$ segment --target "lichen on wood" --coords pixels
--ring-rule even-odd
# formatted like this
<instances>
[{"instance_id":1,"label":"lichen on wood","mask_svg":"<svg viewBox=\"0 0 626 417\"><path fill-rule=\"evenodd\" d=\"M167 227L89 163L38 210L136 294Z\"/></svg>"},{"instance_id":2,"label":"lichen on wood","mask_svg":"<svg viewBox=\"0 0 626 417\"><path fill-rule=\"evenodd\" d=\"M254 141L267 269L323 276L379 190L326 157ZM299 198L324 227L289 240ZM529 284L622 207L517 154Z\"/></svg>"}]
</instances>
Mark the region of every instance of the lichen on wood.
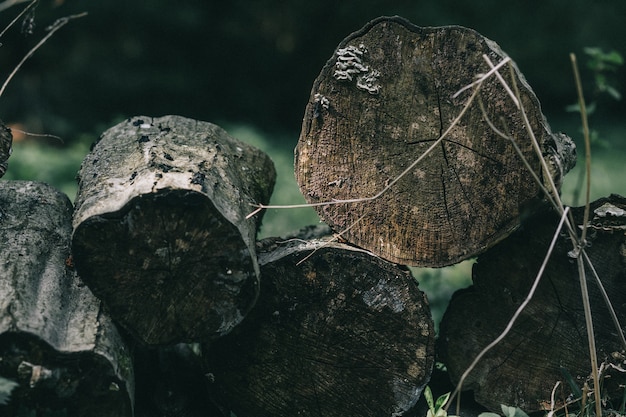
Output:
<instances>
[{"instance_id":1,"label":"lichen on wood","mask_svg":"<svg viewBox=\"0 0 626 417\"><path fill-rule=\"evenodd\" d=\"M275 177L274 165L264 153L230 136L217 125L176 116L154 118L141 116L127 120L106 131L82 163L74 218L73 251L76 267L85 281L108 306L112 316L134 336L148 344L165 344L206 340L225 334L238 324L255 302L258 291L258 268L255 252L256 231L261 218L245 219L253 204L268 203Z\"/></svg>"},{"instance_id":2,"label":"lichen on wood","mask_svg":"<svg viewBox=\"0 0 626 417\"><path fill-rule=\"evenodd\" d=\"M0 405L0 415L17 415L19 410L64 410L69 415L86 415L98 417L131 416L134 396L133 369L128 349L99 301L78 277L71 264L70 248L72 205L67 197L46 184L26 181L2 181L0 185L0 313L0 376L19 383L19 387L13 389L8 405Z\"/></svg>"},{"instance_id":3,"label":"lichen on wood","mask_svg":"<svg viewBox=\"0 0 626 417\"><path fill-rule=\"evenodd\" d=\"M475 101L443 141L419 164L395 184L396 178L416 160L447 130L466 104L472 90L456 93L490 70L483 54L495 65L508 57L497 44L470 29L454 26L430 28L416 27L402 18L377 18L342 41L315 81L306 110L296 153L296 178L307 201L314 204L321 217L347 240L393 262L418 266L445 266L470 258L496 243L518 227L520 217L540 203L543 194L509 141L498 135L486 121L479 102L483 104L489 119L500 130L514 139L532 168L545 180L550 176L559 184L561 178L574 163L574 145L566 136L552 134L535 95L516 66L511 63L530 125L548 162L549 172L543 172L519 111L496 75L486 79ZM336 204L335 201L373 198L391 183L395 185L375 200ZM510 85L509 66L499 70Z\"/></svg>"}]
</instances>

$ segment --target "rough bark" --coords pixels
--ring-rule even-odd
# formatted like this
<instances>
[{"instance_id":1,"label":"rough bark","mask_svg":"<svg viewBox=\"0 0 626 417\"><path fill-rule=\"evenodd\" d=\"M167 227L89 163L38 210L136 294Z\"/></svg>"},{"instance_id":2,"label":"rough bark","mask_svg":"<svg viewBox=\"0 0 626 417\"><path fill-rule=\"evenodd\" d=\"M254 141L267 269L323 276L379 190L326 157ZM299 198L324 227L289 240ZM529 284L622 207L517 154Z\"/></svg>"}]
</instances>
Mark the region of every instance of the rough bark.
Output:
<instances>
[{"instance_id":1,"label":"rough bark","mask_svg":"<svg viewBox=\"0 0 626 417\"><path fill-rule=\"evenodd\" d=\"M414 406L429 379L434 360L434 332L427 302L409 271L351 246L319 240L280 242L276 240L265 240L265 249L259 256L263 279L258 303L243 323L229 335L212 343L207 356L211 395L227 416L231 410L239 417L288 416L401 416Z\"/></svg>"},{"instance_id":2,"label":"rough bark","mask_svg":"<svg viewBox=\"0 0 626 417\"><path fill-rule=\"evenodd\" d=\"M483 359L465 382L464 388L474 391L477 401L495 411L503 404L520 407L530 412L549 408L551 391L558 380L564 383L557 392L559 404L570 391L561 367L582 386L590 372L586 331L576 261L571 257L572 245L568 237L562 233L534 296L519 318L508 336ZM438 354L455 382L484 347L495 339L504 329L520 304L524 301L540 267L559 220L554 213L543 213L528 220L521 229L500 244L480 256L473 270L473 286L454 295L441 323ZM618 195L593 202L586 250L594 265L623 325L626 313L626 200ZM624 357L614 353L623 350L605 304L588 268L587 276L599 361L617 361L619 366L624 366ZM615 394L614 388L623 385L618 392L621 399L626 375L617 373L603 382L603 393L609 397ZM582 225L582 207L573 210L576 226Z\"/></svg>"},{"instance_id":3,"label":"rough bark","mask_svg":"<svg viewBox=\"0 0 626 417\"><path fill-rule=\"evenodd\" d=\"M103 305L80 280L71 266L70 247L72 206L67 197L45 184L22 181L0 182L0 304L0 376L20 384L11 392L9 404L0 405L0 415L18 415L18 409L40 414L46 410L72 415L107 416L131 416L133 399L133 371L129 352L111 321L103 311Z\"/></svg>"},{"instance_id":4,"label":"rough bark","mask_svg":"<svg viewBox=\"0 0 626 417\"><path fill-rule=\"evenodd\" d=\"M0 119L0 178L3 176L7 169L9 156L11 155L12 149L12 133L10 129L6 127Z\"/></svg>"},{"instance_id":5,"label":"rough bark","mask_svg":"<svg viewBox=\"0 0 626 417\"><path fill-rule=\"evenodd\" d=\"M342 41L315 81L306 110L296 154L296 177L307 202L316 203L373 197L391 183L432 145L452 123L468 100L472 89L453 97L456 92L475 81L477 76L490 70L483 53L496 65L507 56L498 45L472 30L460 27L420 28L398 17L377 19ZM444 140L412 170L377 199L360 203L321 205L316 208L321 217L350 242L393 262L418 266L445 266L470 258L504 238L519 225L520 216L541 198L540 190L509 141L496 134L485 120L478 102L483 102L487 116L500 130L514 139L533 169L545 180L549 174L558 182L575 162L573 142L563 135L553 135L541 111L538 100L515 65L511 63L529 121L551 169L548 173L542 172L519 111L497 78L493 76L483 83L478 98ZM510 85L509 65L499 70Z\"/></svg>"},{"instance_id":6,"label":"rough bark","mask_svg":"<svg viewBox=\"0 0 626 417\"><path fill-rule=\"evenodd\" d=\"M94 293L106 303L113 317L135 337L149 344L165 344L206 340L225 334L238 324L255 302L258 291L258 268L254 246L259 219L245 219L253 203L268 203L276 174L272 162L260 151L233 138L216 125L175 116L161 118L135 117L107 130L82 164L74 218L73 253L77 269Z\"/></svg>"}]
</instances>

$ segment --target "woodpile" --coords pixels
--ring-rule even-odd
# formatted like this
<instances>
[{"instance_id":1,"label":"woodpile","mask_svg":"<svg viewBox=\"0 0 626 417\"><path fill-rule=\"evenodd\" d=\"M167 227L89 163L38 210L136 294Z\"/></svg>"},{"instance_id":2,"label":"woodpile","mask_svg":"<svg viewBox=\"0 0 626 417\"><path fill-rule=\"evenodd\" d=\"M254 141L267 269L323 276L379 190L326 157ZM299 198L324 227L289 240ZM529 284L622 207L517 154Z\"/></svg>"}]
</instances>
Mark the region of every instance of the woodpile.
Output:
<instances>
[{"instance_id":1,"label":"woodpile","mask_svg":"<svg viewBox=\"0 0 626 417\"><path fill-rule=\"evenodd\" d=\"M158 415L265 417L320 416L411 416L417 412L423 390L431 381L435 359L443 361L454 384L480 350L498 335L526 294L558 221L544 199L543 187L553 183L558 187L575 160L574 144L565 135L552 133L537 99L518 68L494 42L462 27L421 28L395 17L376 19L341 42L313 85L296 151L295 174L303 194L330 227L310 227L290 236L256 241L263 210L269 202L276 177L272 162L263 152L232 137L216 125L177 116L131 118L105 131L82 163L75 206L52 188L31 182L0 182L0 254L0 388L0 415L20 409L93 416ZM569 375L583 386L588 362L571 242L560 239L539 291L509 336L479 364L465 384L481 405L498 412L502 403L533 411L545 408L555 382ZM626 202L615 196L594 203L588 254L623 318ZM456 294L446 314L437 343L427 300L405 265L440 267L476 257L473 287ZM615 365L623 356L597 290L591 292L600 355ZM10 142L0 142L0 163L6 163ZM624 375L613 375L614 388L624 382ZM581 210L575 209L574 220L581 226ZM535 133L536 145L530 142L528 129Z\"/></svg>"}]
</instances>

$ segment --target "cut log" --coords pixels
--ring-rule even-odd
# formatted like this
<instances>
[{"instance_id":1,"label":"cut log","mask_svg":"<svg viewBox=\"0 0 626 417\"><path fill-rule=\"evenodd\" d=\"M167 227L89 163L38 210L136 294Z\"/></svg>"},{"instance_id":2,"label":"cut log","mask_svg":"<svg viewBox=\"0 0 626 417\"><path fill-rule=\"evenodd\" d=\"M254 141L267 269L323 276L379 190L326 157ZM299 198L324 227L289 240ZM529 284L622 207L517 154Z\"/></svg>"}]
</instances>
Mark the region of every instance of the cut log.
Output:
<instances>
[{"instance_id":1,"label":"cut log","mask_svg":"<svg viewBox=\"0 0 626 417\"><path fill-rule=\"evenodd\" d=\"M114 318L135 337L148 344L167 344L208 340L227 333L238 324L255 302L258 292L258 267L255 252L256 235L259 219L245 219L253 204L268 202L275 179L274 165L264 153L230 136L216 125L175 116L159 118L134 117L107 130L84 161L79 172L80 183L76 201L72 249L77 270L95 294L105 302Z\"/></svg>"},{"instance_id":2,"label":"cut log","mask_svg":"<svg viewBox=\"0 0 626 417\"><path fill-rule=\"evenodd\" d=\"M401 416L414 406L429 379L434 361L434 332L427 302L409 271L351 246L319 240L279 242L275 238L263 241L264 249L259 256L263 276L259 301L244 322L230 334L211 344L207 357L211 396L227 416L231 410L239 417L346 416Z\"/></svg>"},{"instance_id":3,"label":"cut log","mask_svg":"<svg viewBox=\"0 0 626 417\"><path fill-rule=\"evenodd\" d=\"M540 190L509 141L498 135L486 121L478 102L483 104L489 119L505 134L513 137L532 168L545 181L550 175L557 183L575 162L573 142L564 135L552 133L541 111L538 100L512 61L499 71L511 85L508 65L512 66L529 122L550 167L550 172L543 173L518 109L495 75L485 80L475 101L441 142L435 143L462 111L473 90L453 95L490 69L483 54L495 65L507 57L498 45L472 30L460 27L420 28L398 17L376 19L342 41L315 81L306 110L296 153L296 177L307 202L318 204L340 200L370 199L386 190L380 197L363 202L322 205L315 207L322 218L348 241L393 262L409 265L438 267L453 264L474 256L505 237L519 225L520 217L542 197ZM431 152L396 182L400 175L433 145Z\"/></svg>"},{"instance_id":4,"label":"cut log","mask_svg":"<svg viewBox=\"0 0 626 417\"><path fill-rule=\"evenodd\" d=\"M558 380L564 384L556 391L562 405L561 393L568 395L570 391L565 375L569 374L582 386L590 372L589 352L576 261L571 257L572 245L566 234L562 233L533 298L521 314L507 337L483 358L464 384L465 389L474 390L476 401L497 412L502 404L519 407L528 412L549 409L552 390ZM479 257L473 269L473 286L454 295L441 323L438 353L455 383L482 349L502 332L517 309L527 296L544 258L559 220L554 213L543 213L532 218L516 233ZM589 230L589 245L586 250L623 325L626 311L626 200L618 195L593 202ZM624 367L623 356L614 353L623 350L605 304L589 269L586 270L599 362L621 358L618 365ZM609 383L622 386L619 395L621 399L626 378L623 373L606 380L603 384L607 397L611 397ZM583 208L572 209L577 226L582 224Z\"/></svg>"},{"instance_id":5,"label":"cut log","mask_svg":"<svg viewBox=\"0 0 626 417\"><path fill-rule=\"evenodd\" d=\"M112 322L104 312L102 304L80 280L71 266L70 249L72 206L67 196L44 184L24 181L0 181L0 303L0 376L17 384L11 392L6 405L0 400L0 416L43 415L43 411L71 416L132 416L133 404L133 370L129 352Z\"/></svg>"}]
</instances>

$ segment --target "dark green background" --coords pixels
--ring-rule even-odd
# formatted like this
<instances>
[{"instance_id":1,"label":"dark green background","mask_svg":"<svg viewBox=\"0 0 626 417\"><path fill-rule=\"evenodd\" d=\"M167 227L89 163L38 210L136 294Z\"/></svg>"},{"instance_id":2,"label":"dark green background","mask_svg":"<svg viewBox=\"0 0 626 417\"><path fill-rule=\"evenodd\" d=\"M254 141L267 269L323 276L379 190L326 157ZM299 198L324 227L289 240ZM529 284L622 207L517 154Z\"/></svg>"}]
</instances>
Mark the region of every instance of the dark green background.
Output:
<instances>
[{"instance_id":1,"label":"dark green background","mask_svg":"<svg viewBox=\"0 0 626 417\"><path fill-rule=\"evenodd\" d=\"M564 107L576 100L572 74L568 54L575 51L583 61L582 47L595 46L617 50L625 56L626 24L626 2L620 0L514 1L487 1L293 0L289 1L125 0L42 0L35 15L35 34L25 38L16 27L1 39L0 58L3 79L27 50L43 36L45 27L59 17L86 11L88 16L70 23L51 38L20 71L0 100L0 118L7 122L24 122L33 130L56 134L70 142L85 132L99 132L121 118L139 114L154 115L177 114L217 123L226 122L252 125L265 131L298 134L305 105L314 79L341 40L377 16L398 14L421 26L456 24L471 27L497 42L518 64L538 96L550 121L561 123ZM624 116L624 103L607 101L603 106L603 115L613 119ZM0 14L2 28L21 8L21 4ZM615 84L621 88L624 76L623 70L615 75Z\"/></svg>"}]
</instances>

